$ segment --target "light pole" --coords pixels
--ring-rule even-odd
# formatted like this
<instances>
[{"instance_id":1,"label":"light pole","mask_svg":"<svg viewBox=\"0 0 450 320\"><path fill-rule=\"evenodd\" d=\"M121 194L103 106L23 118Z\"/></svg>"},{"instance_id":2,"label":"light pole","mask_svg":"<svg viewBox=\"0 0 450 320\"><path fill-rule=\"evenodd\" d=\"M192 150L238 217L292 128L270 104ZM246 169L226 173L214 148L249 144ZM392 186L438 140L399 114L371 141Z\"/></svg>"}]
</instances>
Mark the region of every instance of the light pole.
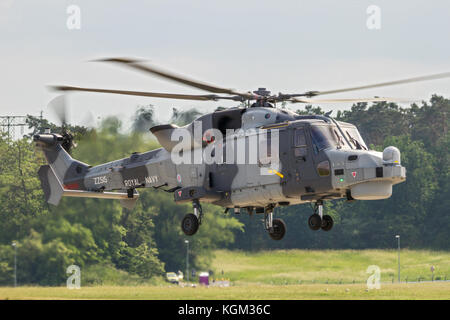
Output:
<instances>
[{"instance_id":1,"label":"light pole","mask_svg":"<svg viewBox=\"0 0 450 320\"><path fill-rule=\"evenodd\" d=\"M186 268L187 282L189 282L189 241L187 240L185 240L186 246L187 244L186 259Z\"/></svg>"},{"instance_id":2,"label":"light pole","mask_svg":"<svg viewBox=\"0 0 450 320\"><path fill-rule=\"evenodd\" d=\"M17 285L17 243L14 241L13 240L12 245L14 248L14 287L18 286Z\"/></svg>"},{"instance_id":3,"label":"light pole","mask_svg":"<svg viewBox=\"0 0 450 320\"><path fill-rule=\"evenodd\" d=\"M397 238L398 242L398 281L400 284L400 235L396 235L395 237Z\"/></svg>"}]
</instances>

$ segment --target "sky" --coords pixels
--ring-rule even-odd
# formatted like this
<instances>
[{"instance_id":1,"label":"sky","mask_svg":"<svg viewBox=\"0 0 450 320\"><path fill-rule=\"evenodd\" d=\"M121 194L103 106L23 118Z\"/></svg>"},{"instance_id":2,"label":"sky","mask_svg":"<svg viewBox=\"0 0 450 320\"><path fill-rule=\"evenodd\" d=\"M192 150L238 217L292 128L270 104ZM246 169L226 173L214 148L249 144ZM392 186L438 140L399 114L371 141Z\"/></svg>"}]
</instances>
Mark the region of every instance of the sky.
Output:
<instances>
[{"instance_id":1,"label":"sky","mask_svg":"<svg viewBox=\"0 0 450 320\"><path fill-rule=\"evenodd\" d=\"M47 89L48 85L60 84L90 87L163 92L202 94L206 92L169 82L114 65L91 61L103 57L135 57L171 71L220 86L245 91L251 91L263 86L275 93L296 93L311 90L325 90L360 85L450 71L450 2L445 0L423 1L352 0L336 1L329 0L303 1L244 1L156 0L152 1L84 0L59 1L49 0L0 0L0 115L38 115L42 109L45 118L56 119L46 104L59 93ZM162 122L169 120L173 106L182 109L195 107L203 112L212 111L218 106L232 107L236 104L230 101L212 102L200 102L86 93L71 93L68 98L73 123L81 123L90 112L97 121L110 115L119 116L127 127L138 105L154 105L157 119ZM332 95L323 98L355 98L379 96L428 100L434 93L450 98L450 79L446 79ZM69 29L67 23L74 16L66 10L75 4L80 11L80 29ZM369 29L366 22L374 16L367 10L372 4L380 9L379 29ZM325 110L349 109L351 104L323 104ZM301 105L290 105L294 110Z\"/></svg>"}]
</instances>

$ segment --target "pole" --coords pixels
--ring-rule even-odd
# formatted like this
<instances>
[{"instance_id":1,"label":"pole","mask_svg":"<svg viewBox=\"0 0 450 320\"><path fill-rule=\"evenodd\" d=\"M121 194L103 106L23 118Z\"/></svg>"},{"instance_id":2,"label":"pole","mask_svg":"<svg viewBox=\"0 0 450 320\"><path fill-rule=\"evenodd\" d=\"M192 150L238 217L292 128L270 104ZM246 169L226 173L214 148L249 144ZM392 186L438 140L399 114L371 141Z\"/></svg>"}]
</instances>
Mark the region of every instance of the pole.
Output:
<instances>
[{"instance_id":1,"label":"pole","mask_svg":"<svg viewBox=\"0 0 450 320\"><path fill-rule=\"evenodd\" d=\"M16 242L13 242L12 245L14 248L14 286L16 289L17 285L17 246Z\"/></svg>"},{"instance_id":2,"label":"pole","mask_svg":"<svg viewBox=\"0 0 450 320\"><path fill-rule=\"evenodd\" d=\"M186 268L187 282L189 282L189 241L187 240L185 240L186 245L187 243L186 259Z\"/></svg>"},{"instance_id":3,"label":"pole","mask_svg":"<svg viewBox=\"0 0 450 320\"><path fill-rule=\"evenodd\" d=\"M400 235L396 235L396 237L398 241L398 281L400 284Z\"/></svg>"},{"instance_id":4,"label":"pole","mask_svg":"<svg viewBox=\"0 0 450 320\"><path fill-rule=\"evenodd\" d=\"M43 112L41 109L40 114L40 122L38 132L43 132Z\"/></svg>"}]
</instances>

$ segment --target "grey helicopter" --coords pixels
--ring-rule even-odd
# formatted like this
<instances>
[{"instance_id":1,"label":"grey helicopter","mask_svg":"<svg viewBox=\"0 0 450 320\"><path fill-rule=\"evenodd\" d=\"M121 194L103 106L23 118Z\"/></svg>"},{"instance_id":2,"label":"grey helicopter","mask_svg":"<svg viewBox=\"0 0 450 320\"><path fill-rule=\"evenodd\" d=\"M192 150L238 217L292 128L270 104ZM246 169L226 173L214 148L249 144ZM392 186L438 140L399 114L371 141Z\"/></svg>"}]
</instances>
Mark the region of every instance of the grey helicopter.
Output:
<instances>
[{"instance_id":1,"label":"grey helicopter","mask_svg":"<svg viewBox=\"0 0 450 320\"><path fill-rule=\"evenodd\" d=\"M281 241L286 231L284 220L273 217L275 207L309 203L313 204L313 211L307 222L310 229L328 231L333 228L333 218L323 212L323 201L336 199L359 200L378 200L390 198L393 186L406 180L406 169L401 164L400 151L392 145L381 152L370 150L354 125L333 119L330 115L300 115L285 108L277 108L276 103L323 103L400 101L401 99L380 97L357 99L315 99L316 96L450 77L450 73L445 73L342 89L288 94L273 94L264 88L249 92L239 92L198 81L128 58L112 58L99 61L117 64L208 92L209 94L196 95L104 89L69 86L54 86L50 88L63 92L78 91L201 101L232 100L241 105L203 115L182 128L172 124L157 125L149 129L160 143L161 148L141 153L134 153L124 158L95 166L91 166L71 157L69 152L73 144L73 137L69 132L53 133L46 129L32 138L48 163L40 167L38 173L46 200L49 204L58 205L63 196L93 198L118 199L123 207L132 210L139 196L138 189L143 188L161 189L173 193L175 203L192 203L193 211L184 216L180 226L185 234L191 236L197 232L204 215L201 203L213 203L235 213L262 214L265 228L272 239Z\"/></svg>"}]
</instances>

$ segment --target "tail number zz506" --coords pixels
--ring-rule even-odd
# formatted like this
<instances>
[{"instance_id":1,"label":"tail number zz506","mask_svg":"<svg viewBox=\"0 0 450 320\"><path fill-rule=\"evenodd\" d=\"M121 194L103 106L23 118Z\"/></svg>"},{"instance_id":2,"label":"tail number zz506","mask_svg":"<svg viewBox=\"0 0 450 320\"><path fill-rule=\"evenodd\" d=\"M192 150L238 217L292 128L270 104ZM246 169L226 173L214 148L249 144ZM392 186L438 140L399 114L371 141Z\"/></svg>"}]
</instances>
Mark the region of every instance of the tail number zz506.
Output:
<instances>
[{"instance_id":1,"label":"tail number zz506","mask_svg":"<svg viewBox=\"0 0 450 320\"><path fill-rule=\"evenodd\" d=\"M94 180L94 184L96 185L101 184L105 184L109 181L108 180L106 176L100 176L99 177L95 177L93 178Z\"/></svg>"}]
</instances>

